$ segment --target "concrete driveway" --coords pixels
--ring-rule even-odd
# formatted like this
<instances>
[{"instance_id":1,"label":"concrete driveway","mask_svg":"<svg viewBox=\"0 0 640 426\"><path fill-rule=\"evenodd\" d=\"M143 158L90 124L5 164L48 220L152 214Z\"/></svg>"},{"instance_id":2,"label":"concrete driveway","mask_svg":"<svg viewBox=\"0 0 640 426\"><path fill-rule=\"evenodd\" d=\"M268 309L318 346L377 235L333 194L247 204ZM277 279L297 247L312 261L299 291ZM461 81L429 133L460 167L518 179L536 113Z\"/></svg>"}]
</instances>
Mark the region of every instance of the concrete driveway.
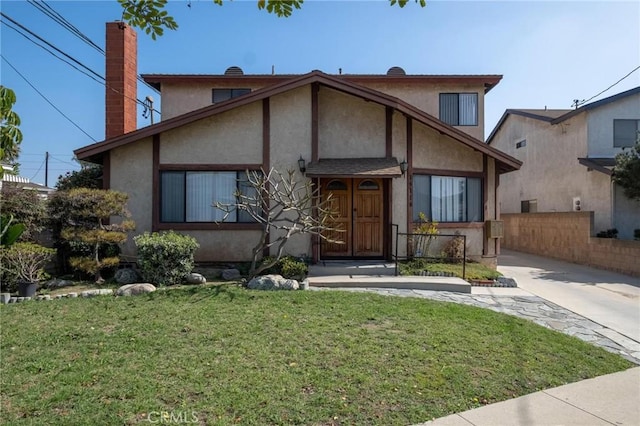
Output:
<instances>
[{"instance_id":1,"label":"concrete driveway","mask_svg":"<svg viewBox=\"0 0 640 426\"><path fill-rule=\"evenodd\" d=\"M502 249L498 261L498 270L506 276L514 278L521 289L552 302L611 329L640 344L640 279L607 271L538 256Z\"/></svg>"}]
</instances>

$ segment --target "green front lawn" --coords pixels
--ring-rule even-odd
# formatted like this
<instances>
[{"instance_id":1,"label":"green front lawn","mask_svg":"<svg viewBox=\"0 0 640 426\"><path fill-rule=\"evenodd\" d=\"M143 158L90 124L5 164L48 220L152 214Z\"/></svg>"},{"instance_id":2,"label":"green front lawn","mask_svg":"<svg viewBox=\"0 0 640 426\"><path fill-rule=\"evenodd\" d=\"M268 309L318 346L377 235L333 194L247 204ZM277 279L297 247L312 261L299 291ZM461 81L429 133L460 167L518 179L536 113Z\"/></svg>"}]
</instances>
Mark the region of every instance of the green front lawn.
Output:
<instances>
[{"instance_id":1,"label":"green front lawn","mask_svg":"<svg viewBox=\"0 0 640 426\"><path fill-rule=\"evenodd\" d=\"M203 424L316 424L406 425L526 394L531 392L629 368L633 364L602 349L518 318L468 306L419 299L386 297L373 294L330 291L258 292L229 285L185 288L126 298L100 297L31 302L1 306L1 406L3 422L10 424L134 424L160 420L160 414Z\"/></svg>"}]
</instances>

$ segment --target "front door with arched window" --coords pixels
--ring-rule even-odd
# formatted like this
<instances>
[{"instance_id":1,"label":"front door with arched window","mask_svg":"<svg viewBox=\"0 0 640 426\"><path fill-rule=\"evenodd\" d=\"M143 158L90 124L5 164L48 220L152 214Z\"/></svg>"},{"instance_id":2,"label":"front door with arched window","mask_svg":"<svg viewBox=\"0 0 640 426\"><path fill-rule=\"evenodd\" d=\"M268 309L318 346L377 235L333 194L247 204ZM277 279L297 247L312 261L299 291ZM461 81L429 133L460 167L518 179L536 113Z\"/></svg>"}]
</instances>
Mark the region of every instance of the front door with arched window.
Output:
<instances>
[{"instance_id":1,"label":"front door with arched window","mask_svg":"<svg viewBox=\"0 0 640 426\"><path fill-rule=\"evenodd\" d=\"M331 193L333 210L335 214L331 226L337 230L327 234L331 240L344 242L341 243L323 241L321 247L321 258L350 257L376 258L384 256L384 186L382 180L378 178L328 178L321 180L321 191L324 199Z\"/></svg>"}]
</instances>

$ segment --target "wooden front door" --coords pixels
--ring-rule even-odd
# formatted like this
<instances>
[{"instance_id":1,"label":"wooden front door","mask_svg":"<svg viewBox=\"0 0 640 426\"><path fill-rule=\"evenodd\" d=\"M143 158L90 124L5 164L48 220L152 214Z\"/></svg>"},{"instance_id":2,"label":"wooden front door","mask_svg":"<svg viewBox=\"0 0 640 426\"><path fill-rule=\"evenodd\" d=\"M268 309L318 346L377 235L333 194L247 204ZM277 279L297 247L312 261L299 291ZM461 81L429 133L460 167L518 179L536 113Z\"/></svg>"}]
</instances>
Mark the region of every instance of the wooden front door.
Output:
<instances>
[{"instance_id":1,"label":"wooden front door","mask_svg":"<svg viewBox=\"0 0 640 426\"><path fill-rule=\"evenodd\" d=\"M324 199L331 193L333 198L332 206L336 214L331 226L338 230L327 234L331 239L342 241L342 244L323 241L321 248L321 256L325 258L338 257L382 257L384 253L384 234L383 230L384 218L383 202L384 198L383 183L381 179L365 178L366 179L338 178L334 179L322 179L321 184L321 189Z\"/></svg>"}]
</instances>

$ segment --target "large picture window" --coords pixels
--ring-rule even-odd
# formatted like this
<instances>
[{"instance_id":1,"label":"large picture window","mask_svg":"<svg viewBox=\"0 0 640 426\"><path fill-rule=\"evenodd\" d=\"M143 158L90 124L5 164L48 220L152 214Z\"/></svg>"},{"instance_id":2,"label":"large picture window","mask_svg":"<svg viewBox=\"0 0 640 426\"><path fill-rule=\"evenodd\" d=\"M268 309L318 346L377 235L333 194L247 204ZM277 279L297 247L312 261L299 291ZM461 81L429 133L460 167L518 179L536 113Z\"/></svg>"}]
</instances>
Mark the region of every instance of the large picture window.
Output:
<instances>
[{"instance_id":1,"label":"large picture window","mask_svg":"<svg viewBox=\"0 0 640 426\"><path fill-rule=\"evenodd\" d=\"M440 93L439 119L452 126L478 126L478 93Z\"/></svg>"},{"instance_id":2,"label":"large picture window","mask_svg":"<svg viewBox=\"0 0 640 426\"><path fill-rule=\"evenodd\" d=\"M160 221L174 223L221 222L253 222L251 216L243 211L234 211L225 217L225 212L214 205L218 202L224 204L235 204L238 191L245 196L252 196L255 189L247 184L246 172L226 171L163 171L160 176L161 184Z\"/></svg>"},{"instance_id":3,"label":"large picture window","mask_svg":"<svg viewBox=\"0 0 640 426\"><path fill-rule=\"evenodd\" d=\"M419 221L419 213L424 213L429 219L440 222L482 222L482 189L481 178L422 175L413 175L413 221Z\"/></svg>"}]
</instances>

